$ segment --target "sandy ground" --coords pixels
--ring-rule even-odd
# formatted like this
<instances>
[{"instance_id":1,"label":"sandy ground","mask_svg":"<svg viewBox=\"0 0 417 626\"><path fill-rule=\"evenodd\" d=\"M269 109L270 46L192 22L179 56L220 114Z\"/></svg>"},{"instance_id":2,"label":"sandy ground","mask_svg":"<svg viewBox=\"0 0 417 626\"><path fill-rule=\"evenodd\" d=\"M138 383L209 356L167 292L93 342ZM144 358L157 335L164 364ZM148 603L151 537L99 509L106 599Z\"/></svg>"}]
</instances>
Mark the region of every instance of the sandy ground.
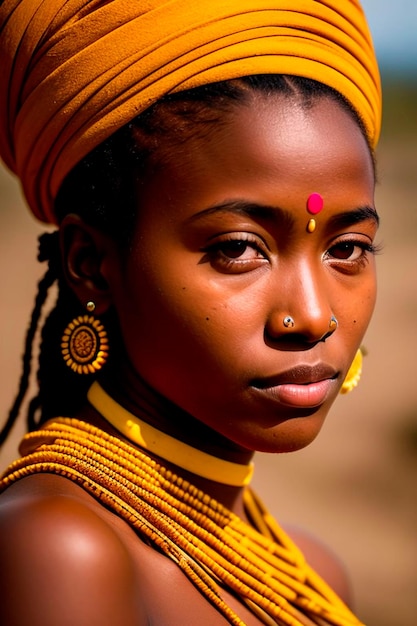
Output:
<instances>
[{"instance_id":1,"label":"sandy ground","mask_svg":"<svg viewBox=\"0 0 417 626\"><path fill-rule=\"evenodd\" d=\"M304 451L282 457L258 455L254 484L278 519L304 526L321 537L340 554L351 572L359 614L368 626L414 626L417 622L417 506L416 487L417 465L417 441L411 446L410 428L417 429L417 384L415 372L417 293L416 289L417 257L417 174L416 137L412 135L390 136L382 139L379 154L379 169L382 182L378 189L378 207L382 216L381 239L386 246L378 261L380 281L379 298L374 318L365 341L368 350L362 382L355 392L339 399L317 441ZM0 414L5 416L16 391L24 331L33 301L36 281L42 272L36 261L36 236L40 229L24 210L18 187L2 169L0 175L1 296L0 301L1 338L0 375L3 385L0 401ZM12 439L0 455L0 469L16 454L16 443L25 426L21 422L15 429Z\"/></svg>"}]
</instances>

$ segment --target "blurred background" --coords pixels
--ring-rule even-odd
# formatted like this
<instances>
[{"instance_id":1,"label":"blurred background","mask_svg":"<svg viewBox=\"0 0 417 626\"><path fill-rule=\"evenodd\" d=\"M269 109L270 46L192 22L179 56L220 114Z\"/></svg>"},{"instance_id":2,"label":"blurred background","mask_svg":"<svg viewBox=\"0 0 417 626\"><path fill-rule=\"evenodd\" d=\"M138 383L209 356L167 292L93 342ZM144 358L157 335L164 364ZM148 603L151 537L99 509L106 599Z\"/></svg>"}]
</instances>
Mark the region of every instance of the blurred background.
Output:
<instances>
[{"instance_id":1,"label":"blurred background","mask_svg":"<svg viewBox=\"0 0 417 626\"><path fill-rule=\"evenodd\" d=\"M308 449L289 455L278 456L257 455L254 485L279 521L302 526L322 538L342 557L351 573L358 613L367 626L415 626L417 622L417 386L415 358L417 347L417 6L414 0L398 0L394 3L366 0L362 3L368 16L381 66L384 92L384 125L377 156L379 177L376 203L382 219L379 239L385 246L377 260L379 275L379 296L376 311L364 342L368 350L361 384L353 393L338 400L319 438ZM34 222L25 208L18 185L0 165L0 290L1 351L0 356L0 375L3 385L0 401L0 419L4 419L17 390L24 334L35 296L36 284L43 270L36 261L37 235L45 229ZM21 418L8 443L0 453L0 471L17 453L17 443L25 428Z\"/></svg>"}]
</instances>

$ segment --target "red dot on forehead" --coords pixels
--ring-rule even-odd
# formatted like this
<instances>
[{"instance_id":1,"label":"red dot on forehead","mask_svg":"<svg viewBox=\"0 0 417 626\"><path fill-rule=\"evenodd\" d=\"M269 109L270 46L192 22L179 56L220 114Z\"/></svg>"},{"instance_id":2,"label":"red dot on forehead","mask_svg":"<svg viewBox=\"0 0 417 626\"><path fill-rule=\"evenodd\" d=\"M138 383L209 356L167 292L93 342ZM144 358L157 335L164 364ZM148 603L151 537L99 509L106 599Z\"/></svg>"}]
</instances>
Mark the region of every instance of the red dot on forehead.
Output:
<instances>
[{"instance_id":1,"label":"red dot on forehead","mask_svg":"<svg viewBox=\"0 0 417 626\"><path fill-rule=\"evenodd\" d=\"M307 204L307 211L312 214L318 214L323 208L323 200L322 196L318 193L313 193L308 197Z\"/></svg>"}]
</instances>

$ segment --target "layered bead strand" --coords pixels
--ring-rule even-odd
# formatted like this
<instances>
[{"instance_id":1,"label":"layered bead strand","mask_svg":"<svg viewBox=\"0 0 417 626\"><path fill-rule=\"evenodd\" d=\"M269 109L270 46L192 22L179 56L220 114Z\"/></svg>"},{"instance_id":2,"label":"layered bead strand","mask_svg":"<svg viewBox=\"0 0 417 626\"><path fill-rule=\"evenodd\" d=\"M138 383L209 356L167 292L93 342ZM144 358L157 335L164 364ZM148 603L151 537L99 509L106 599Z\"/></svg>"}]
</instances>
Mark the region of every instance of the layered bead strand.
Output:
<instances>
[{"instance_id":1,"label":"layered bead strand","mask_svg":"<svg viewBox=\"0 0 417 626\"><path fill-rule=\"evenodd\" d=\"M175 561L185 574L209 601L235 626L244 626L243 622L222 599L221 588L226 588L236 595L266 624L284 624L288 626L303 626L307 623L326 624L337 626L362 626L337 596L306 563L301 553L248 487L245 491L245 507L254 528L208 495L155 461L135 447L84 422L66 418L58 418L38 431L28 434L23 441L22 450L25 456L11 465L0 483L1 489L27 475L44 472L59 474L76 482L127 522L145 539Z\"/></svg>"}]
</instances>

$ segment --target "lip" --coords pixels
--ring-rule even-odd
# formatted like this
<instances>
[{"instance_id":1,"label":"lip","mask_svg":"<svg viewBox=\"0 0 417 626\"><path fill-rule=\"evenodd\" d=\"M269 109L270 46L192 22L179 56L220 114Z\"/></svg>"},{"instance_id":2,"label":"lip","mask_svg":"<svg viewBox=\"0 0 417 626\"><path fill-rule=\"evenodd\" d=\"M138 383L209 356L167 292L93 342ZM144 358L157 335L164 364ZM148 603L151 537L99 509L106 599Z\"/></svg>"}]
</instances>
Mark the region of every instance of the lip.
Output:
<instances>
[{"instance_id":1,"label":"lip","mask_svg":"<svg viewBox=\"0 0 417 626\"><path fill-rule=\"evenodd\" d=\"M302 364L291 369L272 376L252 381L252 387L264 396L271 398L274 401L286 406L300 408L313 408L319 406L324 403L333 390L336 384L338 375L336 370L327 364L320 363L315 365Z\"/></svg>"}]
</instances>

